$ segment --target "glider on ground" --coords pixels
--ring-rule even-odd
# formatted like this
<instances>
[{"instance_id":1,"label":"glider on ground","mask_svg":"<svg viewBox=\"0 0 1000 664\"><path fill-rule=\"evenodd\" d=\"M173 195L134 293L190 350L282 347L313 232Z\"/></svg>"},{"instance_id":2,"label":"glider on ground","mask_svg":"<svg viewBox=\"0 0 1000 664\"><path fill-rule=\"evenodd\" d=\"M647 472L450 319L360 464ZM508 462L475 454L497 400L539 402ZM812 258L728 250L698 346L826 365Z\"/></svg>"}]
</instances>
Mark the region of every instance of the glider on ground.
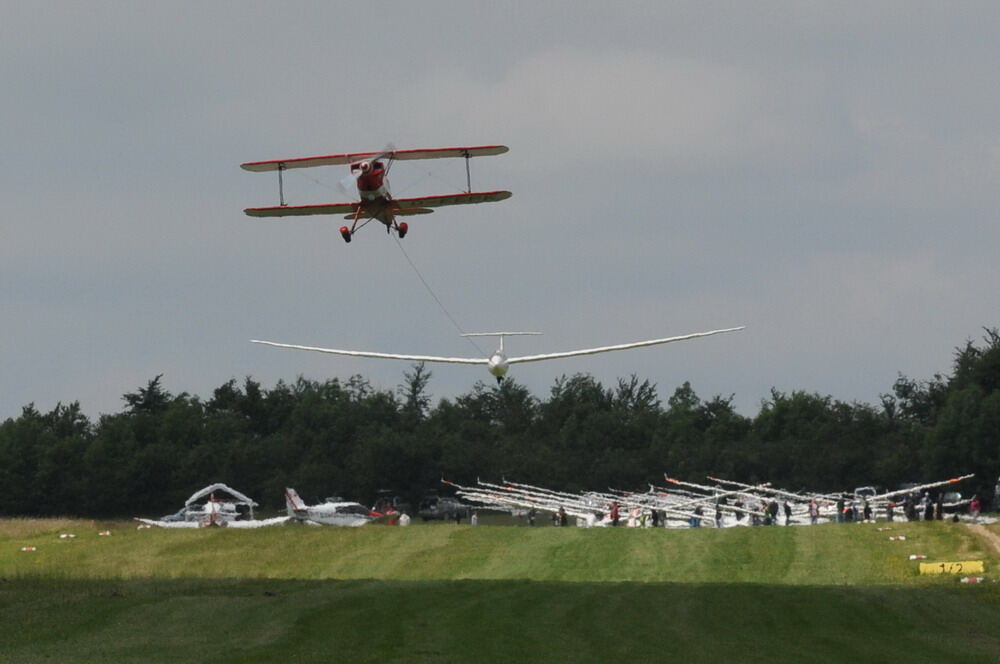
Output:
<instances>
[{"instance_id":1,"label":"glider on ground","mask_svg":"<svg viewBox=\"0 0 1000 664\"><path fill-rule=\"evenodd\" d=\"M507 336L538 335L538 332L506 332L472 333L461 335L466 337L487 336L499 337L499 347L487 358L463 358L397 354L324 348L280 343L260 340L251 340L252 343L264 344L277 347L359 357L440 363L471 364L485 365L487 369L500 383L512 364L541 361L623 350L668 343L742 330L744 326L701 332L678 336L594 348L527 356L509 357L505 353L503 339Z\"/></svg>"},{"instance_id":2,"label":"glider on ground","mask_svg":"<svg viewBox=\"0 0 1000 664\"><path fill-rule=\"evenodd\" d=\"M468 160L473 157L497 155L508 152L508 147L500 145L398 150L388 147L380 152L366 152L249 162L240 165L243 169L254 172L277 171L279 184L279 206L245 208L245 214L256 217L273 217L336 214L344 214L352 225L340 227L340 233L346 242L350 242L355 232L373 219L385 225L388 232L395 230L401 239L407 234L408 226L405 221L397 221L397 217L431 213L437 207L500 201L511 197L511 192L502 190L479 192L472 192ZM438 158L466 158L467 190L460 193L410 198L392 198L386 177L394 161ZM287 169L349 164L350 174L339 183L348 196L358 195L359 201L290 206L285 204L282 174Z\"/></svg>"}]
</instances>

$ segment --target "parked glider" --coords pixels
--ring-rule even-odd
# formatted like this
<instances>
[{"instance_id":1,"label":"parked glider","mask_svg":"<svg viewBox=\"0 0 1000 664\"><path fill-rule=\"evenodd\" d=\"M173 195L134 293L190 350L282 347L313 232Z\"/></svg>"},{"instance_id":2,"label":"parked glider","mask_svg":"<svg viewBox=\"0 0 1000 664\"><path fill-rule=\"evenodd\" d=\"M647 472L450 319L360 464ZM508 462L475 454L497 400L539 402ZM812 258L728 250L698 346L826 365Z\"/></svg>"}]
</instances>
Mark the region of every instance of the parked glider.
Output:
<instances>
[{"instance_id":1,"label":"parked glider","mask_svg":"<svg viewBox=\"0 0 1000 664\"><path fill-rule=\"evenodd\" d=\"M472 192L469 159L473 157L498 155L508 152L508 147L500 145L398 150L388 147L380 152L365 152L241 163L243 169L256 172L277 171L279 186L279 206L246 208L245 214L256 217L275 217L332 214L345 214L345 218L352 221L350 226L341 226L340 233L346 242L350 242L355 232L373 219L385 225L388 232L395 230L401 239L408 232L408 224L397 217L431 213L437 207L500 201L511 197L511 192L502 190L479 192ZM393 198L390 193L387 176L393 162L398 161L439 158L466 158L467 190L460 193L410 198ZM347 195L357 195L359 199L352 202L289 206L284 203L282 172L289 169L323 166L329 165L349 165L350 174L339 183Z\"/></svg>"},{"instance_id":2,"label":"parked glider","mask_svg":"<svg viewBox=\"0 0 1000 664\"><path fill-rule=\"evenodd\" d=\"M487 336L499 337L499 347L487 358L462 358L399 354L335 349L288 344L259 340L251 340L251 342L277 347L359 357L425 362L486 365L487 369L500 383L512 364L541 361L623 350L668 343L742 330L745 326L701 332L679 336L601 347L545 354L515 357L508 357L504 349L504 337L542 334L535 332L506 332L472 333L461 335L466 337Z\"/></svg>"}]
</instances>

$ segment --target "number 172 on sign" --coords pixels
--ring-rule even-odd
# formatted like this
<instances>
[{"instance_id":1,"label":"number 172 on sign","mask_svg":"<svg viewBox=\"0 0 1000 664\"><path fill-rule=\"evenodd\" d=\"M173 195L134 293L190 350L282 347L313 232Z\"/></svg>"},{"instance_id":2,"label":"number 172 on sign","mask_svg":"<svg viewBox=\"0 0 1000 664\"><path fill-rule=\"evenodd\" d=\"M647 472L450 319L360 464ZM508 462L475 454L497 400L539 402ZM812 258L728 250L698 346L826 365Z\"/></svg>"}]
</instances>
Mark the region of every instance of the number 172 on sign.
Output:
<instances>
[{"instance_id":1,"label":"number 172 on sign","mask_svg":"<svg viewBox=\"0 0 1000 664\"><path fill-rule=\"evenodd\" d=\"M973 573L984 573L984 563L980 560L975 561L940 562L930 563L920 563L919 570L921 574L950 574Z\"/></svg>"}]
</instances>

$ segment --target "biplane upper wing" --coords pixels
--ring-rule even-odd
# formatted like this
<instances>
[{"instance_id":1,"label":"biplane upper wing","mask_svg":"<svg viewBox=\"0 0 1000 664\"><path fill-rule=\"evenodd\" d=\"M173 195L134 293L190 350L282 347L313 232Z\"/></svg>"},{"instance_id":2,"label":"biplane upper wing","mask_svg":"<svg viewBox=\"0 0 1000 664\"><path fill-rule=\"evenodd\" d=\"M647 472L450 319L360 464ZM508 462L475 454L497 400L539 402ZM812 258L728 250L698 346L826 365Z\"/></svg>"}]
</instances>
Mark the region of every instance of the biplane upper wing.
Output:
<instances>
[{"instance_id":1,"label":"biplane upper wing","mask_svg":"<svg viewBox=\"0 0 1000 664\"><path fill-rule=\"evenodd\" d=\"M501 201L511 197L511 191L491 191L489 192L475 192L411 198L393 199L394 206L402 211L412 208L430 208L455 205Z\"/></svg>"},{"instance_id":2,"label":"biplane upper wing","mask_svg":"<svg viewBox=\"0 0 1000 664\"><path fill-rule=\"evenodd\" d=\"M393 160L410 160L444 158L457 158L498 155L508 152L509 148L501 145L457 147L422 149L398 150L387 152L365 152L260 161L243 163L240 167L248 171L263 172L284 169L312 167L331 165L344 165L356 162L366 158L381 155Z\"/></svg>"},{"instance_id":3,"label":"biplane upper wing","mask_svg":"<svg viewBox=\"0 0 1000 664\"><path fill-rule=\"evenodd\" d=\"M287 206L279 206L247 208L243 211L248 215L255 217L274 217L320 215L350 213L355 213L360 203L334 203L332 204L322 204Z\"/></svg>"},{"instance_id":4,"label":"biplane upper wing","mask_svg":"<svg viewBox=\"0 0 1000 664\"><path fill-rule=\"evenodd\" d=\"M508 146L498 145L489 145L485 146L453 147L442 148L399 150L391 152L391 159L396 160L414 160L444 158L459 158L500 155L509 151Z\"/></svg>"}]
</instances>

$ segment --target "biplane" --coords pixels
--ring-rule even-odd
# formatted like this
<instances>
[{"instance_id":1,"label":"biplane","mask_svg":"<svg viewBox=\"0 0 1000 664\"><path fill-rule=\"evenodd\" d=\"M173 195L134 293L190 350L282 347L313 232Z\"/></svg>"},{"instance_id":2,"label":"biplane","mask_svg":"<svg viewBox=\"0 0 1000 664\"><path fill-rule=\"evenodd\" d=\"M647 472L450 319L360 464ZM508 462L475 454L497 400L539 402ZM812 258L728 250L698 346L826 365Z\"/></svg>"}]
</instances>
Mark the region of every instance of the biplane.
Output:
<instances>
[{"instance_id":1,"label":"biplane","mask_svg":"<svg viewBox=\"0 0 1000 664\"><path fill-rule=\"evenodd\" d=\"M281 348L319 352L339 355L370 358L403 360L421 362L484 365L500 384L512 364L541 361L632 349L675 342L742 330L744 326L688 334L679 336L585 349L545 354L514 357L508 357L504 349L504 338L510 336L540 335L536 332L496 332L463 334L464 337L499 337L499 347L487 358L463 358L416 355L334 349L288 344L259 340L251 340L251 342Z\"/></svg>"},{"instance_id":2,"label":"biplane","mask_svg":"<svg viewBox=\"0 0 1000 664\"><path fill-rule=\"evenodd\" d=\"M241 163L241 168L255 172L278 171L279 206L245 208L245 214L255 217L271 217L342 214L353 223L340 227L340 234L346 242L350 242L354 234L370 221L375 220L385 225L387 232L395 231L401 239L408 232L408 224L397 217L428 214L438 207L500 201L511 197L510 191L472 191L469 161L472 157L499 155L508 152L508 147L500 145L397 150L388 147L380 152L364 152ZM466 162L467 190L459 193L409 198L395 198L391 195L387 178L390 169L394 161L436 159L440 158L464 158ZM351 173L339 182L346 195L357 195L358 199L351 202L302 205L286 205L284 197L283 171L290 169L348 164Z\"/></svg>"}]
</instances>

